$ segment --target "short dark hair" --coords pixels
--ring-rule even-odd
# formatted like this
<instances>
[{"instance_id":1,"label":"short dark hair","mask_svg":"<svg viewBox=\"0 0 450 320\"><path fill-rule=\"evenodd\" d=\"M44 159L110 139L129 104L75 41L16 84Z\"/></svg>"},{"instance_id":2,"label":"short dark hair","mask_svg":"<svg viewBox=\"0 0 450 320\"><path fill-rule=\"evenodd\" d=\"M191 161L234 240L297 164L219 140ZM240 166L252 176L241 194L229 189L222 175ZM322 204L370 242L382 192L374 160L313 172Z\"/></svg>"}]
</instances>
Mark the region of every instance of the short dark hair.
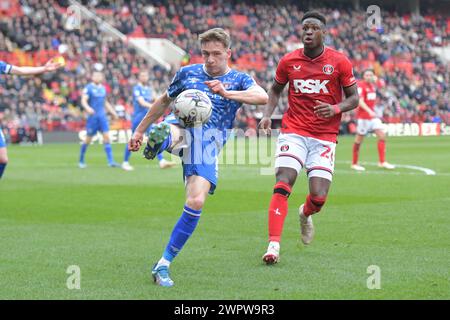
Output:
<instances>
[{"instance_id":1,"label":"short dark hair","mask_svg":"<svg viewBox=\"0 0 450 320\"><path fill-rule=\"evenodd\" d=\"M325 16L320 13L316 11L309 11L305 13L302 18L301 21L302 22L307 19L309 18L313 18L317 19L323 23L325 26L326 24L326 20Z\"/></svg>"}]
</instances>

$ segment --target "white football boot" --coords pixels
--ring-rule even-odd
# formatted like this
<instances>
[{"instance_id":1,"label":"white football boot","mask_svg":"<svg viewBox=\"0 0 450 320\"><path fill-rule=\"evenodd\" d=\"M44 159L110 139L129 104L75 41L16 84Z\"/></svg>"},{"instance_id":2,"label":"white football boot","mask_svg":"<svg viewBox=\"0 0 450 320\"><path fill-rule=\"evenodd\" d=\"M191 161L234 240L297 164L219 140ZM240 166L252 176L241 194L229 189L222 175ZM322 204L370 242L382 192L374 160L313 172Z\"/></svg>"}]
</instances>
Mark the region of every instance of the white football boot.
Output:
<instances>
[{"instance_id":1,"label":"white football boot","mask_svg":"<svg viewBox=\"0 0 450 320\"><path fill-rule=\"evenodd\" d=\"M387 162L381 162L383 163L378 163L378 167L386 169L391 170L395 169L395 166L391 164L390 164Z\"/></svg>"},{"instance_id":2,"label":"white football boot","mask_svg":"<svg viewBox=\"0 0 450 320\"><path fill-rule=\"evenodd\" d=\"M351 167L351 169L358 171L365 171L366 169L364 167L357 164L352 164Z\"/></svg>"},{"instance_id":3,"label":"white football boot","mask_svg":"<svg viewBox=\"0 0 450 320\"><path fill-rule=\"evenodd\" d=\"M268 265L276 264L280 259L280 255L279 253L280 249L280 245L279 242L271 241L269 244L267 251L263 256L262 258L264 262Z\"/></svg>"},{"instance_id":4,"label":"white football boot","mask_svg":"<svg viewBox=\"0 0 450 320\"><path fill-rule=\"evenodd\" d=\"M311 215L307 217L303 214L304 203L299 208L299 215L301 231L301 238L302 242L306 245L310 244L313 239L314 235L314 228L312 219Z\"/></svg>"},{"instance_id":5,"label":"white football boot","mask_svg":"<svg viewBox=\"0 0 450 320\"><path fill-rule=\"evenodd\" d=\"M134 169L135 168L128 163L130 162L123 162L121 166L123 170L128 171L133 171Z\"/></svg>"}]
</instances>

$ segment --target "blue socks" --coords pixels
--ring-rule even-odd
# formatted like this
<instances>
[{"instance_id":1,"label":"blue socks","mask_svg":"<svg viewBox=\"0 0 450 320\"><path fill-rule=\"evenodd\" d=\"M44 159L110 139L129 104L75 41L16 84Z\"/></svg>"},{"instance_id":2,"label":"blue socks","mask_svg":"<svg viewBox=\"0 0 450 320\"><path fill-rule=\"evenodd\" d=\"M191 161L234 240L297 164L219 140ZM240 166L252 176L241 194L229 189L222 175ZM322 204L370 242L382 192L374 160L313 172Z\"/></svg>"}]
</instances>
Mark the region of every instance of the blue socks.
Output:
<instances>
[{"instance_id":1,"label":"blue socks","mask_svg":"<svg viewBox=\"0 0 450 320\"><path fill-rule=\"evenodd\" d=\"M125 147L124 158L124 162L128 162L131 155L131 151L128 150L128 144L126 144Z\"/></svg>"},{"instance_id":2,"label":"blue socks","mask_svg":"<svg viewBox=\"0 0 450 320\"><path fill-rule=\"evenodd\" d=\"M107 156L108 164L113 164L114 162L112 152L112 148L110 143L105 143L104 145L104 149Z\"/></svg>"},{"instance_id":3,"label":"blue socks","mask_svg":"<svg viewBox=\"0 0 450 320\"><path fill-rule=\"evenodd\" d=\"M80 153L80 157L79 161L80 163L84 163L85 161L85 154L88 147L88 145L84 143L81 146Z\"/></svg>"},{"instance_id":4,"label":"blue socks","mask_svg":"<svg viewBox=\"0 0 450 320\"><path fill-rule=\"evenodd\" d=\"M160 153L158 153L157 156L158 161L164 160L163 159L163 157L162 152Z\"/></svg>"},{"instance_id":5,"label":"blue socks","mask_svg":"<svg viewBox=\"0 0 450 320\"><path fill-rule=\"evenodd\" d=\"M110 143L105 143L104 145L104 149L107 156L108 164L113 164L114 162L112 152L112 148ZM80 151L80 155L79 162L81 163L85 163L85 156L88 146L87 144L83 143L81 146Z\"/></svg>"},{"instance_id":6,"label":"blue socks","mask_svg":"<svg viewBox=\"0 0 450 320\"><path fill-rule=\"evenodd\" d=\"M7 165L7 163L0 163L0 180L2 176Z\"/></svg>"},{"instance_id":7,"label":"blue socks","mask_svg":"<svg viewBox=\"0 0 450 320\"><path fill-rule=\"evenodd\" d=\"M171 262L177 255L192 234L196 227L200 218L201 214L201 210L194 210L190 208L185 205L183 212L180 218L175 226L173 230L168 244L163 254L163 258Z\"/></svg>"}]
</instances>

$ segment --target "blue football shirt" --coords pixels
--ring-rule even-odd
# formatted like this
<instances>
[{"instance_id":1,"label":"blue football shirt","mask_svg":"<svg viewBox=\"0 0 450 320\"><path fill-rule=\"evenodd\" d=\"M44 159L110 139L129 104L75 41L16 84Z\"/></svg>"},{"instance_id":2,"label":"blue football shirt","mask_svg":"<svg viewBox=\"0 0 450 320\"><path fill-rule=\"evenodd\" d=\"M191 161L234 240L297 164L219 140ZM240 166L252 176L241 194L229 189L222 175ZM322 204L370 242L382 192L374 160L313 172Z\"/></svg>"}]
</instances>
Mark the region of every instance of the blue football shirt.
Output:
<instances>
[{"instance_id":1,"label":"blue football shirt","mask_svg":"<svg viewBox=\"0 0 450 320\"><path fill-rule=\"evenodd\" d=\"M105 115L105 111L106 91L105 87L101 84L97 85L93 83L89 83L84 89L82 92L88 96L88 102L89 106L95 110L95 115L100 116L101 116Z\"/></svg>"},{"instance_id":2,"label":"blue football shirt","mask_svg":"<svg viewBox=\"0 0 450 320\"><path fill-rule=\"evenodd\" d=\"M213 108L210 120L203 126L203 130L210 129L217 129L221 131L225 131L232 128L236 113L243 104L233 100L227 99L210 91L209 87L203 82L213 80L220 80L224 85L227 90L238 91L244 91L257 84L255 80L248 74L231 69L226 74L216 77L212 77L207 73L203 64L194 64L182 68L177 72L168 89L168 94L170 98L175 98L182 92L189 89L197 89L206 93L212 102ZM223 145L226 141L226 136L224 135Z\"/></svg>"},{"instance_id":3,"label":"blue football shirt","mask_svg":"<svg viewBox=\"0 0 450 320\"><path fill-rule=\"evenodd\" d=\"M138 101L138 98L141 97L147 102L151 102L152 100L152 91L150 87L148 86L143 86L142 84L138 84L133 87L133 107L134 109L133 118L140 118L144 117L148 110L148 108L141 106Z\"/></svg>"}]
</instances>

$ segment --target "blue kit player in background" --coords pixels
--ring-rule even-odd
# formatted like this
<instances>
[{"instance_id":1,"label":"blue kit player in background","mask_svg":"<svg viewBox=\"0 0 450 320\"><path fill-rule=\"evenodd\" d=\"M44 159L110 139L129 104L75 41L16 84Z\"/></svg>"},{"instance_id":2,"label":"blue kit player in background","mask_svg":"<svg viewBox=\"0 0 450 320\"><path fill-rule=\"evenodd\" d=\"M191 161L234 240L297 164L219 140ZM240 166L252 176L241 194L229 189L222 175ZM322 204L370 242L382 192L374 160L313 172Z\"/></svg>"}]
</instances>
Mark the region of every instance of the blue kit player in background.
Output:
<instances>
[{"instance_id":1,"label":"blue kit player in background","mask_svg":"<svg viewBox=\"0 0 450 320\"><path fill-rule=\"evenodd\" d=\"M164 112L175 98L182 92L188 89L197 89L205 92L211 98L213 109L210 120L200 128L200 144L196 143L197 135L182 148L183 172L185 182L186 198L182 214L173 230L166 248L161 258L152 268L152 277L156 284L166 287L174 286L169 274L169 266L194 231L200 218L208 193L213 193L217 183L217 154L226 142L226 130L231 129L236 113L243 103L255 105L265 105L268 101L268 95L249 75L229 68L228 61L231 55L230 42L230 35L220 28L214 28L200 35L199 39L204 64L195 64L181 68L175 76L166 93L158 98L137 128L129 144L130 151L138 151L142 143L144 133ZM173 151L183 134L180 127L162 122L150 130L149 141L143 155L150 159L163 150ZM219 145L216 144L216 139L206 138L210 130L218 131L223 138L218 137ZM213 144L218 147L209 157L201 157ZM191 156L201 161L186 161L186 156ZM198 127L187 131L195 134Z\"/></svg>"},{"instance_id":2,"label":"blue kit player in background","mask_svg":"<svg viewBox=\"0 0 450 320\"><path fill-rule=\"evenodd\" d=\"M118 119L118 115L106 98L106 90L103 84L104 78L103 73L99 71L94 71L92 75L92 82L85 87L82 94L81 103L84 109L88 114L86 125L86 130L87 134L84 143L81 145L79 163L79 167L83 169L86 168L85 155L88 147L92 140L93 136L97 134L98 131L103 134L103 139L104 149L107 156L108 165L111 167L119 167L119 165L114 162L112 152L109 136L109 125L105 109L112 115L114 119Z\"/></svg>"},{"instance_id":3,"label":"blue kit player in background","mask_svg":"<svg viewBox=\"0 0 450 320\"><path fill-rule=\"evenodd\" d=\"M20 75L24 76L29 75L36 75L48 72L54 71L63 66L63 62L57 62L53 57L44 66L34 67L26 66L20 67L9 64L3 61L0 61L0 75L7 74ZM0 180L7 165L8 159L5 138L3 134L2 128L0 126Z\"/></svg>"},{"instance_id":4,"label":"blue kit player in background","mask_svg":"<svg viewBox=\"0 0 450 320\"><path fill-rule=\"evenodd\" d=\"M149 76L148 71L143 70L139 72L138 79L138 83L133 88L133 104L134 112L132 118L132 134L135 130L144 117L151 106L153 101L151 88L148 86ZM135 169L129 164L129 159L131 155L131 152L126 145L125 147L124 158L122 165L122 169L127 171L131 171ZM173 167L176 163L168 161L164 159L162 153L158 153L157 158L159 161L159 165L161 169ZM150 127L147 132L149 131L151 127Z\"/></svg>"}]
</instances>

